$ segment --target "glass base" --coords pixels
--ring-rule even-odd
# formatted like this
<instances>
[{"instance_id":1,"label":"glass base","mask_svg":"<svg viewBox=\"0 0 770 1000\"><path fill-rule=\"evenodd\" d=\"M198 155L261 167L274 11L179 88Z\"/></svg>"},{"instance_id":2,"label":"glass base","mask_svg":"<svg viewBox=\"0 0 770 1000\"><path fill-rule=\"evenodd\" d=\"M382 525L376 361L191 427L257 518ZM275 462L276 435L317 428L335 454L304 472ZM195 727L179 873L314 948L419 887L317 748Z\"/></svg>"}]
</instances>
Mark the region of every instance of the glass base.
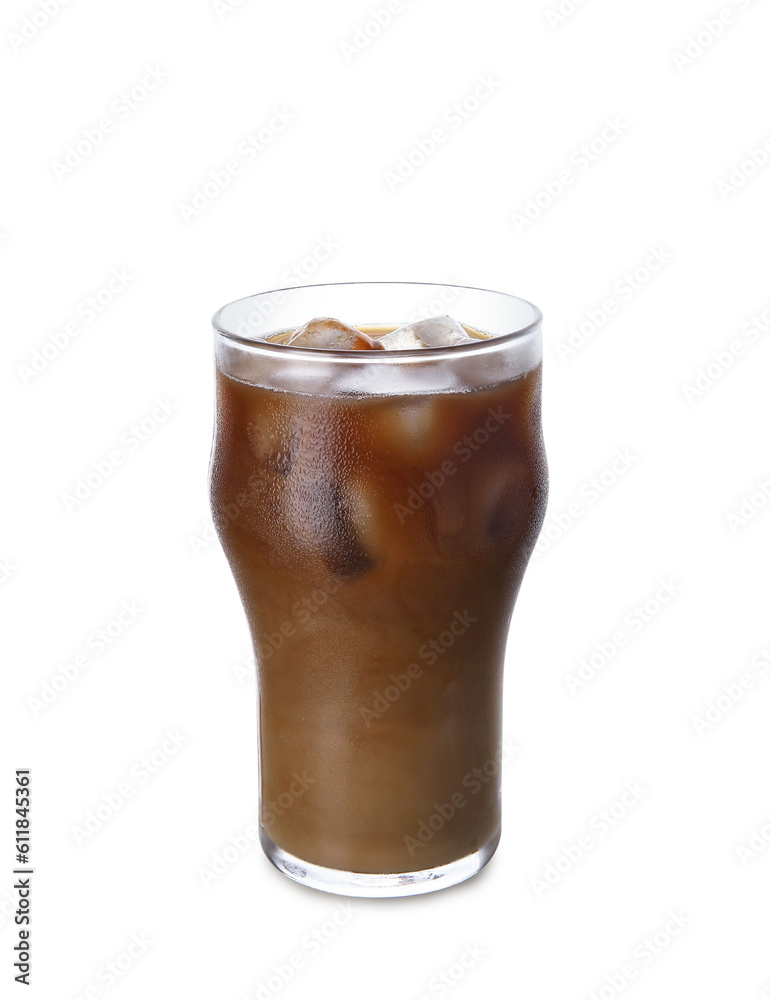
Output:
<instances>
[{"instance_id":1,"label":"glass base","mask_svg":"<svg viewBox=\"0 0 770 1000\"><path fill-rule=\"evenodd\" d=\"M268 858L277 869L295 881L313 888L332 893L349 896L382 898L415 895L453 886L473 876L485 866L496 850L500 837L499 831L478 851L443 866L405 873L358 873L329 868L309 863L288 853L275 844L262 827L260 837L263 849Z\"/></svg>"}]
</instances>

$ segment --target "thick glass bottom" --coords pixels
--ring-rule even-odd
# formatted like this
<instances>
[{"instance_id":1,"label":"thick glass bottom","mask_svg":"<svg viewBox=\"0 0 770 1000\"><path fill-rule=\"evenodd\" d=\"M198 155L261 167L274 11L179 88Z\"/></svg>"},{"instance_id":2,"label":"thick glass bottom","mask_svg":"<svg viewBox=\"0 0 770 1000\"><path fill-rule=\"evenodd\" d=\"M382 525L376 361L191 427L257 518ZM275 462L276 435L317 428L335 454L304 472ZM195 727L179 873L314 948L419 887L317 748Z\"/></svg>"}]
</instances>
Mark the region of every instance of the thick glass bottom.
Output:
<instances>
[{"instance_id":1,"label":"thick glass bottom","mask_svg":"<svg viewBox=\"0 0 770 1000\"><path fill-rule=\"evenodd\" d=\"M263 850L273 865L284 874L295 881L319 890L349 896L382 898L414 895L434 891L455 885L473 876L485 866L496 850L500 837L499 831L478 851L443 866L404 873L358 873L329 868L309 863L288 853L276 844L262 827L260 837Z\"/></svg>"}]
</instances>

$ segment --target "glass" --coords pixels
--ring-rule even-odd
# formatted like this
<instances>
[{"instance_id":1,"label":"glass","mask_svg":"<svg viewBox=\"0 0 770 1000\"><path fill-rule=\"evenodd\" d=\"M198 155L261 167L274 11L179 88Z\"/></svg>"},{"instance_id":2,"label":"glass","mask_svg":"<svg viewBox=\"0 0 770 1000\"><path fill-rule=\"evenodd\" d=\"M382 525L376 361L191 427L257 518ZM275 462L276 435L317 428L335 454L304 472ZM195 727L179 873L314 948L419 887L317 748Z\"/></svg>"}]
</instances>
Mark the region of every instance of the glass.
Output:
<instances>
[{"instance_id":1,"label":"glass","mask_svg":"<svg viewBox=\"0 0 770 1000\"><path fill-rule=\"evenodd\" d=\"M500 836L501 713L504 653L512 609L544 516L548 476L541 432L541 313L532 304L507 294L449 285L360 283L300 287L256 295L227 305L214 316L217 396L211 483L213 517L248 617L258 669L261 844L271 862L293 880L346 895L393 896L420 893L455 884L478 872L493 854ZM349 324L389 327L444 313L488 335L474 344L428 350L335 352L284 347L256 339L299 326L315 316L334 316Z\"/></svg>"}]
</instances>

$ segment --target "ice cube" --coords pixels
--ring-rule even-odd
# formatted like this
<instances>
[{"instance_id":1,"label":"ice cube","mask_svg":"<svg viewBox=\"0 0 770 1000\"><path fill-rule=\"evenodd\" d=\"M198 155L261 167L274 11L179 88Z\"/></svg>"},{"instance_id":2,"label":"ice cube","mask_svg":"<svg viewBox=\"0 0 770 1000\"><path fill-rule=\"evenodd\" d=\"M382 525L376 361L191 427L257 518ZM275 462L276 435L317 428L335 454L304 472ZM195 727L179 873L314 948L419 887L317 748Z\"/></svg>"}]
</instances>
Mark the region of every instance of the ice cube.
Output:
<instances>
[{"instance_id":1,"label":"ice cube","mask_svg":"<svg viewBox=\"0 0 770 1000\"><path fill-rule=\"evenodd\" d=\"M446 315L422 320L399 328L378 339L380 344L385 350L408 350L454 346L460 344L476 342L474 338L469 337L462 325L450 317Z\"/></svg>"},{"instance_id":2,"label":"ice cube","mask_svg":"<svg viewBox=\"0 0 770 1000\"><path fill-rule=\"evenodd\" d=\"M251 452L258 463L265 466L268 470L285 476L291 472L301 439L301 431L272 425L265 421L258 421L247 424L247 436Z\"/></svg>"},{"instance_id":3,"label":"ice cube","mask_svg":"<svg viewBox=\"0 0 770 1000\"><path fill-rule=\"evenodd\" d=\"M327 317L320 317L311 320L296 330L284 343L289 346L314 349L335 350L383 350L382 346L363 332L336 319Z\"/></svg>"},{"instance_id":4,"label":"ice cube","mask_svg":"<svg viewBox=\"0 0 770 1000\"><path fill-rule=\"evenodd\" d=\"M333 516L333 532L326 538L322 553L325 563L335 575L345 578L357 576L370 570L376 563L365 541L365 534L371 534L371 525L366 523L366 518L370 513L365 507L366 502L364 496L353 494L335 482L328 491L328 498Z\"/></svg>"},{"instance_id":5,"label":"ice cube","mask_svg":"<svg viewBox=\"0 0 770 1000\"><path fill-rule=\"evenodd\" d=\"M318 553L326 566L335 576L346 578L357 576L372 568L374 561L364 544L355 521L350 498L340 483L330 478L322 478L311 481L306 477L296 482L290 477L291 532L303 548L307 547L307 557Z\"/></svg>"},{"instance_id":6,"label":"ice cube","mask_svg":"<svg viewBox=\"0 0 770 1000\"><path fill-rule=\"evenodd\" d=\"M344 488L345 501L351 525L354 529L358 543L367 554L372 564L380 561L386 549L386 519L383 512L383 484L374 476L361 472L347 479Z\"/></svg>"},{"instance_id":7,"label":"ice cube","mask_svg":"<svg viewBox=\"0 0 770 1000\"><path fill-rule=\"evenodd\" d=\"M477 530L486 536L490 543L497 544L506 542L526 529L532 505L533 485L531 469L527 464L512 459L495 465L486 475L477 476L473 519Z\"/></svg>"},{"instance_id":8,"label":"ice cube","mask_svg":"<svg viewBox=\"0 0 770 1000\"><path fill-rule=\"evenodd\" d=\"M259 397L259 407L247 415L246 434L249 450L261 472L274 472L285 476L289 474L293 466L302 435L302 423L296 411L292 409L283 393L266 393Z\"/></svg>"},{"instance_id":9,"label":"ice cube","mask_svg":"<svg viewBox=\"0 0 770 1000\"><path fill-rule=\"evenodd\" d=\"M441 428L442 397L427 395L394 400L393 404L381 412L379 419L379 431L388 447L396 454L405 454L418 461L422 461L427 453L440 447L439 433Z\"/></svg>"}]
</instances>

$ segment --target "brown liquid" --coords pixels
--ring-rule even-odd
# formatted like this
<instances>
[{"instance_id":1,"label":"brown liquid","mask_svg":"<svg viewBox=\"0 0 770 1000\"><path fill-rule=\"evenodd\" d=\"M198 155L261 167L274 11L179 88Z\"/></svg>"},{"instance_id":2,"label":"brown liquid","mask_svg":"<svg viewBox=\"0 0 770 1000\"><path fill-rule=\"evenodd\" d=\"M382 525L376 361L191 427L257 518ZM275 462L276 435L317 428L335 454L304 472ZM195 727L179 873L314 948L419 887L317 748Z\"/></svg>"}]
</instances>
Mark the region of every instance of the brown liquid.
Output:
<instances>
[{"instance_id":1,"label":"brown liquid","mask_svg":"<svg viewBox=\"0 0 770 1000\"><path fill-rule=\"evenodd\" d=\"M500 826L499 761L503 656L512 607L543 518L547 478L540 428L540 369L491 388L433 395L332 398L281 392L246 384L217 372L217 433L212 461L212 502L215 521L249 620L258 664L262 823L278 847L310 863L361 873L411 872L447 864L476 851L496 836Z\"/></svg>"}]
</instances>

